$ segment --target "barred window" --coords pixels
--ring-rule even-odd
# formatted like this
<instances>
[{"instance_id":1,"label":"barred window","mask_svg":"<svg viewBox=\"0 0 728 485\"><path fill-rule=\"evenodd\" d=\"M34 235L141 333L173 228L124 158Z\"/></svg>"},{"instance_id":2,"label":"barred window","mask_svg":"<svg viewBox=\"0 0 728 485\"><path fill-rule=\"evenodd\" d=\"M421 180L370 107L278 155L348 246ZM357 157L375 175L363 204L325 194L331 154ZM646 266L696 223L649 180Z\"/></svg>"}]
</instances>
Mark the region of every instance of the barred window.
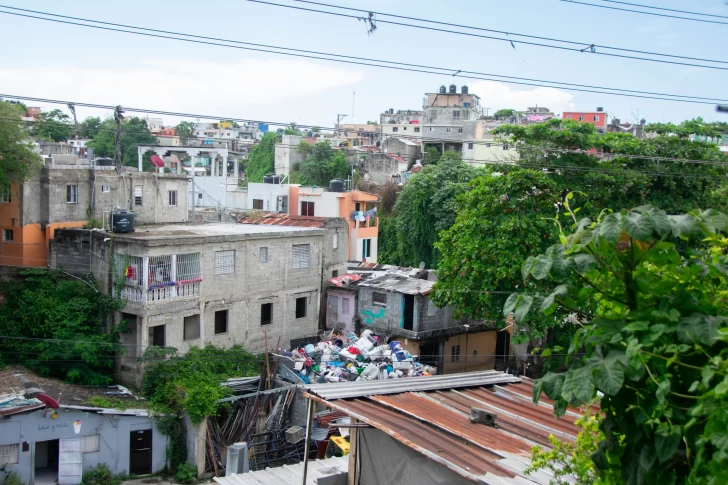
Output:
<instances>
[{"instance_id":1,"label":"barred window","mask_svg":"<svg viewBox=\"0 0 728 485\"><path fill-rule=\"evenodd\" d=\"M226 250L222 251L217 251L215 254L215 275L235 274L235 250Z\"/></svg>"},{"instance_id":2,"label":"barred window","mask_svg":"<svg viewBox=\"0 0 728 485\"><path fill-rule=\"evenodd\" d=\"M176 276L177 282L182 282L199 279L201 274L200 265L200 252L196 253L177 254L176 263Z\"/></svg>"},{"instance_id":3,"label":"barred window","mask_svg":"<svg viewBox=\"0 0 728 485\"><path fill-rule=\"evenodd\" d=\"M154 287L167 286L172 284L171 273L171 255L165 256L157 256L149 257L149 286Z\"/></svg>"},{"instance_id":4,"label":"barred window","mask_svg":"<svg viewBox=\"0 0 728 485\"><path fill-rule=\"evenodd\" d=\"M386 293L382 293L374 292L372 295L373 304L376 305L382 306L386 306L387 304L387 297Z\"/></svg>"},{"instance_id":5,"label":"barred window","mask_svg":"<svg viewBox=\"0 0 728 485\"><path fill-rule=\"evenodd\" d=\"M143 257L118 255L116 258L117 270L117 274L119 278L124 278L127 285L138 286L143 286Z\"/></svg>"},{"instance_id":6,"label":"barred window","mask_svg":"<svg viewBox=\"0 0 728 485\"><path fill-rule=\"evenodd\" d=\"M168 191L169 206L177 206L177 191L175 190L173 191Z\"/></svg>"},{"instance_id":7,"label":"barred window","mask_svg":"<svg viewBox=\"0 0 728 485\"><path fill-rule=\"evenodd\" d=\"M141 186L135 186L134 189L134 197L135 205L142 205L143 201L143 187Z\"/></svg>"},{"instance_id":8,"label":"barred window","mask_svg":"<svg viewBox=\"0 0 728 485\"><path fill-rule=\"evenodd\" d=\"M100 437L97 433L96 435L91 435L82 437L83 442L82 445L83 453L92 453L100 451Z\"/></svg>"},{"instance_id":9,"label":"barred window","mask_svg":"<svg viewBox=\"0 0 728 485\"><path fill-rule=\"evenodd\" d=\"M78 185L67 185L67 203L78 203Z\"/></svg>"},{"instance_id":10,"label":"barred window","mask_svg":"<svg viewBox=\"0 0 728 485\"><path fill-rule=\"evenodd\" d=\"M11 201L12 194L10 185L6 185L4 186L0 186L0 203L10 203Z\"/></svg>"},{"instance_id":11,"label":"barred window","mask_svg":"<svg viewBox=\"0 0 728 485\"><path fill-rule=\"evenodd\" d=\"M12 444L8 445L0 445L0 466L18 464L19 460L19 444Z\"/></svg>"},{"instance_id":12,"label":"barred window","mask_svg":"<svg viewBox=\"0 0 728 485\"><path fill-rule=\"evenodd\" d=\"M293 245L293 269L310 268L310 244L301 244L299 245Z\"/></svg>"},{"instance_id":13,"label":"barred window","mask_svg":"<svg viewBox=\"0 0 728 485\"><path fill-rule=\"evenodd\" d=\"M260 250L260 262L265 263L268 261L268 247L261 247Z\"/></svg>"}]
</instances>

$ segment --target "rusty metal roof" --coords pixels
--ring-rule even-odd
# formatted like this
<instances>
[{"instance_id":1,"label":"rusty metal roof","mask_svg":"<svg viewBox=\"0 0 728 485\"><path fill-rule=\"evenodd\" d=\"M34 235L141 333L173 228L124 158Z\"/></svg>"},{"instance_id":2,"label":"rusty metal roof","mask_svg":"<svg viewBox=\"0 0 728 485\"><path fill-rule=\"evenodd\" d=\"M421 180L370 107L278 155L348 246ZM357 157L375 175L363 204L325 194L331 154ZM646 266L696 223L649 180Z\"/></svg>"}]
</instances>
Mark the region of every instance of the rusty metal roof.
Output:
<instances>
[{"instance_id":1,"label":"rusty metal roof","mask_svg":"<svg viewBox=\"0 0 728 485\"><path fill-rule=\"evenodd\" d=\"M524 472L530 461L530 450L533 445L549 446L549 435L567 442L573 442L579 430L574 422L580 415L570 409L563 418L554 418L552 405L544 401L535 406L531 399L532 381L524 378L519 382L504 383L455 388L444 381L439 389L415 391L404 389L399 393L383 395L369 395L347 399L325 400L312 396L331 408L345 413L386 433L395 439L466 478L478 483L493 484L548 484L553 477L542 471L526 476ZM472 406L497 414L496 427L470 423L469 419ZM466 373L442 377L454 377L457 382ZM418 383L428 382L428 378L412 380Z\"/></svg>"},{"instance_id":2,"label":"rusty metal roof","mask_svg":"<svg viewBox=\"0 0 728 485\"><path fill-rule=\"evenodd\" d=\"M269 225L288 226L307 227L322 228L326 222L328 218L323 217L291 215L275 213L267 213L260 215L253 215L243 218L238 222L246 224Z\"/></svg>"}]
</instances>

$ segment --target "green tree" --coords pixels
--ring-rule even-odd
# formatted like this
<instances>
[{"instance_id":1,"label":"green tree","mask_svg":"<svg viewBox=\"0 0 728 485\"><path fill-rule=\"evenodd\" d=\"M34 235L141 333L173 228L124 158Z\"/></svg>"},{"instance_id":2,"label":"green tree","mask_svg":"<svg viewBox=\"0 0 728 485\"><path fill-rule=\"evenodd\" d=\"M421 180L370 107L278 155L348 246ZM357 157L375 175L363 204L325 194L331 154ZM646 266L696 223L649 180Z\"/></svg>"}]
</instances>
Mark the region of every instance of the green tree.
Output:
<instances>
[{"instance_id":1,"label":"green tree","mask_svg":"<svg viewBox=\"0 0 728 485\"><path fill-rule=\"evenodd\" d=\"M79 127L79 137L84 138L91 139L96 136L101 126L102 120L98 117L88 117L83 121L82 121Z\"/></svg>"},{"instance_id":2,"label":"green tree","mask_svg":"<svg viewBox=\"0 0 728 485\"><path fill-rule=\"evenodd\" d=\"M41 140L56 142L66 141L71 135L73 131L73 126L70 121L70 117L58 109L51 110L53 111L40 113L36 118L36 120L31 126L30 133L35 138Z\"/></svg>"},{"instance_id":3,"label":"green tree","mask_svg":"<svg viewBox=\"0 0 728 485\"><path fill-rule=\"evenodd\" d=\"M434 267L441 255L434 245L438 240L440 231L447 229L454 223L457 209L456 198L467 190L469 181L478 173L455 156L449 155L442 159L438 165L427 166L412 176L399 193L394 208L396 218L395 237L385 238L385 245L383 251L385 255L397 255L402 259L396 260L387 260L386 263L392 264L418 266L423 261L427 267Z\"/></svg>"},{"instance_id":4,"label":"green tree","mask_svg":"<svg viewBox=\"0 0 728 485\"><path fill-rule=\"evenodd\" d=\"M524 259L534 252L543 250L557 239L552 220L556 213L554 203L559 197L555 183L544 173L533 170L515 170L501 175L497 172L475 178L451 210L457 217L452 225L440 234L440 240L434 247L442 254L437 267L438 280L431 294L432 300L439 306L453 305L459 316L480 319L497 320L508 293L522 286L519 276L519 270ZM549 327L545 322L539 322L539 328L532 324L532 335L543 335Z\"/></svg>"},{"instance_id":5,"label":"green tree","mask_svg":"<svg viewBox=\"0 0 728 485\"><path fill-rule=\"evenodd\" d=\"M425 147L425 152L423 158L423 165L437 165L437 164L442 156L439 149L434 146L430 145Z\"/></svg>"},{"instance_id":6,"label":"green tree","mask_svg":"<svg viewBox=\"0 0 728 485\"><path fill-rule=\"evenodd\" d=\"M194 123L187 121L181 121L175 128L175 135L180 137L181 141L186 144L189 140L195 138L195 132Z\"/></svg>"},{"instance_id":7,"label":"green tree","mask_svg":"<svg viewBox=\"0 0 728 485\"><path fill-rule=\"evenodd\" d=\"M684 121L678 125L671 123L656 123L646 125L645 132L652 133L656 133L660 135L674 135L679 137L685 139L692 135L708 137L716 137L723 134L728 133L728 124L721 122L705 122L701 117Z\"/></svg>"},{"instance_id":8,"label":"green tree","mask_svg":"<svg viewBox=\"0 0 728 485\"><path fill-rule=\"evenodd\" d=\"M148 128L146 120L136 117L123 119L121 126L121 145L122 165L134 167L138 165L138 145L157 145L157 140ZM87 145L93 149L95 156L113 158L115 154L115 139L116 125L113 118L107 118L100 125L97 133ZM143 171L153 171L154 167L151 163L151 155L148 153L143 155Z\"/></svg>"},{"instance_id":9,"label":"green tree","mask_svg":"<svg viewBox=\"0 0 728 485\"><path fill-rule=\"evenodd\" d=\"M528 257L522 266L523 283L548 281L551 292L521 292L510 295L502 313L513 313L517 322L525 322L534 313L559 314L578 328L567 352L566 373L549 373L534 382L533 397L536 403L543 391L553 402L555 415L563 415L567 406L589 402L601 392L600 411L605 416L600 428L603 435L592 458L599 473L619 473L624 483L726 483L728 479L728 413L728 264L727 215L711 209L673 216L649 205L629 210L603 212L597 219L579 218L569 209L570 221L559 221L560 227L571 227L560 232L559 242L537 256Z\"/></svg>"},{"instance_id":10,"label":"green tree","mask_svg":"<svg viewBox=\"0 0 728 485\"><path fill-rule=\"evenodd\" d=\"M264 175L275 172L275 146L277 138L277 134L273 133L266 133L254 147L249 157L246 167L246 177L249 182L262 182Z\"/></svg>"},{"instance_id":11,"label":"green tree","mask_svg":"<svg viewBox=\"0 0 728 485\"><path fill-rule=\"evenodd\" d=\"M43 160L33 149L32 142L20 118L22 114L22 108L14 104L0 101L0 187L7 188L12 182L19 183L35 175L40 169Z\"/></svg>"},{"instance_id":12,"label":"green tree","mask_svg":"<svg viewBox=\"0 0 728 485\"><path fill-rule=\"evenodd\" d=\"M288 135L294 135L300 136L304 135L295 122L292 122L283 130L283 134Z\"/></svg>"},{"instance_id":13,"label":"green tree","mask_svg":"<svg viewBox=\"0 0 728 485\"><path fill-rule=\"evenodd\" d=\"M4 297L4 302L0 309L0 333L7 338L0 339L0 353L5 363L19 363L45 376L52 376L83 384L106 384L112 381L115 353L121 350L118 343L119 329L112 324L108 315L121 307L121 302L110 298L97 290L93 284L71 279L60 273L39 269L23 271L24 282L2 282L0 289Z\"/></svg>"},{"instance_id":14,"label":"green tree","mask_svg":"<svg viewBox=\"0 0 728 485\"><path fill-rule=\"evenodd\" d=\"M343 151L333 149L330 143L328 141L316 143L310 150L310 155L301 163L300 172L300 180L302 184L307 185L328 186L331 180L336 178L345 179L351 175L351 167L346 156Z\"/></svg>"},{"instance_id":15,"label":"green tree","mask_svg":"<svg viewBox=\"0 0 728 485\"><path fill-rule=\"evenodd\" d=\"M494 115L496 119L504 119L509 118L516 115L516 110L514 109L501 109L497 111L496 111Z\"/></svg>"}]
</instances>

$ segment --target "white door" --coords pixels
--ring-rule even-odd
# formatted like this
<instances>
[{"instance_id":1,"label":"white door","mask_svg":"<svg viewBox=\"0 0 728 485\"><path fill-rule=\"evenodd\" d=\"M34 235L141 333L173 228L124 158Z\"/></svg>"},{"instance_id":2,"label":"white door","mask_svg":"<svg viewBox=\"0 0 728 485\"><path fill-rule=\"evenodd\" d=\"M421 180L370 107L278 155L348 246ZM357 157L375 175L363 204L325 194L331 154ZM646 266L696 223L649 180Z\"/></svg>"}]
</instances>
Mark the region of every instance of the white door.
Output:
<instances>
[{"instance_id":1,"label":"white door","mask_svg":"<svg viewBox=\"0 0 728 485\"><path fill-rule=\"evenodd\" d=\"M59 462L58 485L79 485L82 481L82 455L83 447L81 438L75 439L59 439Z\"/></svg>"}]
</instances>

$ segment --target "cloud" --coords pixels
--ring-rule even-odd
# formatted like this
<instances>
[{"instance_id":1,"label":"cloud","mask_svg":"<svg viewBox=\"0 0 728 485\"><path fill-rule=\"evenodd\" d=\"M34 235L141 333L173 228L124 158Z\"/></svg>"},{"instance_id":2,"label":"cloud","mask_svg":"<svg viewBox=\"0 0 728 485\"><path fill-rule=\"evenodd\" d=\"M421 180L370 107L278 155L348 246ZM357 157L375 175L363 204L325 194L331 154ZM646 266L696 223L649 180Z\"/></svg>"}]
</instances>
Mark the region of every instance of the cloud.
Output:
<instances>
[{"instance_id":1,"label":"cloud","mask_svg":"<svg viewBox=\"0 0 728 485\"><path fill-rule=\"evenodd\" d=\"M307 97L338 87L353 84L365 78L363 73L302 60L260 59L251 58L237 61L213 61L182 59L147 59L132 67L77 67L47 64L34 67L12 68L0 68L4 93L103 104L113 104L166 111L227 115L243 115L242 108L273 104Z\"/></svg>"},{"instance_id":2,"label":"cloud","mask_svg":"<svg viewBox=\"0 0 728 485\"><path fill-rule=\"evenodd\" d=\"M574 110L573 96L567 92L553 88L544 88L540 87L529 89L516 88L503 83L490 81L479 81L469 85L470 91L481 97L481 107L486 107L495 110L506 108L511 108L524 111L526 107L536 106L547 107L554 113L560 113L564 111Z\"/></svg>"}]
</instances>

